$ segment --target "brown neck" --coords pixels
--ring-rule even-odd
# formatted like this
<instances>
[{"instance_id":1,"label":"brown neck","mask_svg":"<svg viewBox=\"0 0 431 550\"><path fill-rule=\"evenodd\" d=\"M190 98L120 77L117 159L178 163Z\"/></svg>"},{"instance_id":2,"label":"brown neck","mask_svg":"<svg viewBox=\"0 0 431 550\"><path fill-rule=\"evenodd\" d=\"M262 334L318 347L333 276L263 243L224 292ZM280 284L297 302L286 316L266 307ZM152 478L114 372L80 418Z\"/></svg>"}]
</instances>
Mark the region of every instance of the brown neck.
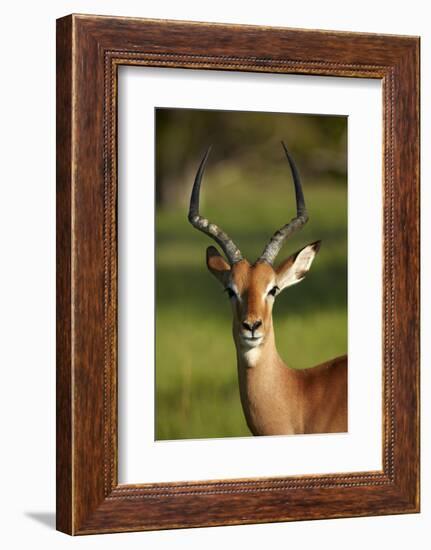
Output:
<instances>
[{"instance_id":1,"label":"brown neck","mask_svg":"<svg viewBox=\"0 0 431 550\"><path fill-rule=\"evenodd\" d=\"M238 377L241 401L246 420L251 432L255 435L269 434L292 433L301 429L293 412L297 409L295 401L297 373L293 369L287 368L277 351L272 323L267 329L264 342L256 348L246 348L233 330L237 351ZM281 419L274 418L274 411L281 411Z\"/></svg>"},{"instance_id":2,"label":"brown neck","mask_svg":"<svg viewBox=\"0 0 431 550\"><path fill-rule=\"evenodd\" d=\"M267 329L263 343L255 348L248 348L243 345L234 326L234 338L237 350L238 377L241 401L248 426L254 435L275 435L301 433L314 433L343 432L347 430L347 356L339 357L310 369L296 370L286 366L277 351L272 323Z\"/></svg>"}]
</instances>

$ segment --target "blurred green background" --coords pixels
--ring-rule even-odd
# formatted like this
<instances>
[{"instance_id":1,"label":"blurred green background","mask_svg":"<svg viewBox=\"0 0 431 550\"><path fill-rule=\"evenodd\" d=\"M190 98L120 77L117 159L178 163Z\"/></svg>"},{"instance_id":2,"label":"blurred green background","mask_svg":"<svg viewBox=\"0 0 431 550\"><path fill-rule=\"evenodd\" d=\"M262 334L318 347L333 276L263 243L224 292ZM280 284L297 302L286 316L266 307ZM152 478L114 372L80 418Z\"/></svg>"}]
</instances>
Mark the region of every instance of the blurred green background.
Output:
<instances>
[{"instance_id":1,"label":"blurred green background","mask_svg":"<svg viewBox=\"0 0 431 550\"><path fill-rule=\"evenodd\" d=\"M293 155L301 175L310 220L304 228L287 242L278 257L278 262L310 242L321 239L322 246L306 280L280 294L274 307L274 327L279 352L289 367L306 368L347 352L347 117L333 116L192 110L188 109L156 109L156 439L206 438L250 435L243 416L238 390L235 349L231 332L231 311L228 298L219 284L206 268L205 253L207 247L215 242L192 227L187 219L189 197L197 167L208 145L213 145L202 186L201 213L225 229L251 263L257 259L271 235L295 215L295 199L289 167L280 143L282 138Z\"/></svg>"}]
</instances>

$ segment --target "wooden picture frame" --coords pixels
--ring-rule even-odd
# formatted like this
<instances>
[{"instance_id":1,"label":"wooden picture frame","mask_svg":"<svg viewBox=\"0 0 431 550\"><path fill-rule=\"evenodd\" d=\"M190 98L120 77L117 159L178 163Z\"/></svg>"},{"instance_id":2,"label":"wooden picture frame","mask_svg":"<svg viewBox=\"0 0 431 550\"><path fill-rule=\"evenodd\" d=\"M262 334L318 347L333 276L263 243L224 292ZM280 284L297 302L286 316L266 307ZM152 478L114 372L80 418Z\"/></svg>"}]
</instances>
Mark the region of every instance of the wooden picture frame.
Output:
<instances>
[{"instance_id":1,"label":"wooden picture frame","mask_svg":"<svg viewBox=\"0 0 431 550\"><path fill-rule=\"evenodd\" d=\"M83 534L389 514L419 512L419 38L413 37L107 17L72 15L57 20L57 529L69 534ZM384 169L383 334L383 471L269 478L119 485L117 471L117 249L116 233L117 67L124 64L145 66L352 77L381 79L383 86Z\"/></svg>"}]
</instances>

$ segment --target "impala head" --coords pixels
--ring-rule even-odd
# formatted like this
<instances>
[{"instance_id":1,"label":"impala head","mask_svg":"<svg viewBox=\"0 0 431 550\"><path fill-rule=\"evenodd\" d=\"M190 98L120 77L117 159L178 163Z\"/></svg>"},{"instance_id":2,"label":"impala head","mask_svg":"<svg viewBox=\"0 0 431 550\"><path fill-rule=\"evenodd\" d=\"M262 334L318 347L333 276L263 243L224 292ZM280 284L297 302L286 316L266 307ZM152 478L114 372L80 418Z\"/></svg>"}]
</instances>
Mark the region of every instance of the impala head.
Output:
<instances>
[{"instance_id":1,"label":"impala head","mask_svg":"<svg viewBox=\"0 0 431 550\"><path fill-rule=\"evenodd\" d=\"M276 296L286 288L302 281L310 267L320 247L320 240L308 245L290 256L275 267L274 262L286 239L305 224L308 219L303 193L297 168L286 146L282 143L292 173L295 190L297 211L296 217L273 234L262 254L254 264L250 264L242 255L237 246L223 230L199 215L199 195L202 178L210 150L208 149L200 164L193 187L188 218L192 225L215 240L224 252L225 257L220 254L215 247L211 246L207 249L207 267L223 286L232 304L234 327L234 335L237 345L244 351L261 346L272 333L272 309Z\"/></svg>"}]
</instances>

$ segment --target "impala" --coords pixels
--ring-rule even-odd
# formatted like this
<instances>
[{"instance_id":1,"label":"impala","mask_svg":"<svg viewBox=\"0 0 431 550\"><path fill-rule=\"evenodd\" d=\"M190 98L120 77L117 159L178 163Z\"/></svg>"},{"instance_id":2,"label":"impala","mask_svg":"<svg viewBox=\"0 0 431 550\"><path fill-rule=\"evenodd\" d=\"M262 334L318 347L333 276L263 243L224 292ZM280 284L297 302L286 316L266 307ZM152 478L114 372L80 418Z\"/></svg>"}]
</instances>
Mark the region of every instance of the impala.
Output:
<instances>
[{"instance_id":1,"label":"impala","mask_svg":"<svg viewBox=\"0 0 431 550\"><path fill-rule=\"evenodd\" d=\"M283 290L302 281L310 268L320 247L320 241L313 242L290 256L275 267L274 262L286 239L305 224L308 219L300 178L296 165L284 143L282 143L292 175L295 190L297 214L295 218L274 233L259 259L253 264L243 257L239 249L228 235L219 227L199 214L199 199L201 183L210 150L206 151L198 169L192 191L188 219L193 226L215 240L225 254L224 258L213 245L207 249L206 260L208 269L223 286L231 302L233 315L233 336L236 347L238 376L241 402L248 427L254 435L273 435L342 432L347 431L347 355L342 356L308 369L296 370L287 366L280 356L276 347L272 316L272 311L275 299Z\"/></svg>"}]
</instances>

